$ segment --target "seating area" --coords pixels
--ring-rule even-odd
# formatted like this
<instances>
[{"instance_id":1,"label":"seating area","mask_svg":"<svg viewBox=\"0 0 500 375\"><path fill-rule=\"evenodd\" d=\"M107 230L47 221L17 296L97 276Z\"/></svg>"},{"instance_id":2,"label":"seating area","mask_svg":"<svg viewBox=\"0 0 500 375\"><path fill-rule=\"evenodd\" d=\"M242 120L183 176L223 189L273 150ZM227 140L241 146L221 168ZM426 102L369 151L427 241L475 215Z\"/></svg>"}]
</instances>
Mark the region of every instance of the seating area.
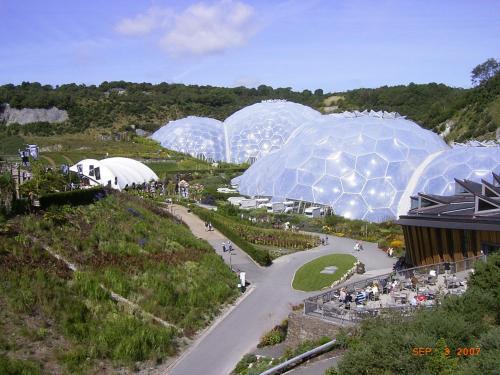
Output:
<instances>
[{"instance_id":1,"label":"seating area","mask_svg":"<svg viewBox=\"0 0 500 375\"><path fill-rule=\"evenodd\" d=\"M465 269L461 267L440 264L431 266L421 267L394 272L342 286L306 300L304 305L306 314L343 322L357 322L367 317L378 316L391 313L391 311L399 311L403 314L408 314L417 307L430 308L434 306L437 299L450 295L460 295L466 291L469 273L473 272L473 268Z\"/></svg>"}]
</instances>

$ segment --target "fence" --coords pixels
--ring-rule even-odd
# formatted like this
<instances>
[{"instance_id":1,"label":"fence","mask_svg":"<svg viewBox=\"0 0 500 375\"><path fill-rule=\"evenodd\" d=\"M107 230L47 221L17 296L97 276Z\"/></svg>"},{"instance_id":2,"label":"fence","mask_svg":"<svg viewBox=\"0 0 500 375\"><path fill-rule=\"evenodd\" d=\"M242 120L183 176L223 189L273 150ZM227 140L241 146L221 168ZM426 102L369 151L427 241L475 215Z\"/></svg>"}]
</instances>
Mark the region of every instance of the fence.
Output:
<instances>
[{"instance_id":1,"label":"fence","mask_svg":"<svg viewBox=\"0 0 500 375\"><path fill-rule=\"evenodd\" d=\"M467 258L461 261L450 263L438 263L431 265L411 268L380 275L342 286L338 286L318 295L309 298L304 301L304 313L307 315L320 317L341 322L341 323L348 322L356 323L368 317L383 316L398 312L402 315L409 315L416 308L409 306L391 306L379 308L368 308L360 310L349 310L333 306L327 303L338 299L340 288L345 288L347 292L354 292L359 289L364 289L374 283L380 285L384 285L391 281L396 280L403 282L415 277L417 278L428 277L431 270L436 271L436 275L449 274L453 274L467 270L472 268L475 263L480 260L485 261L487 256L481 255L476 257Z\"/></svg>"}]
</instances>

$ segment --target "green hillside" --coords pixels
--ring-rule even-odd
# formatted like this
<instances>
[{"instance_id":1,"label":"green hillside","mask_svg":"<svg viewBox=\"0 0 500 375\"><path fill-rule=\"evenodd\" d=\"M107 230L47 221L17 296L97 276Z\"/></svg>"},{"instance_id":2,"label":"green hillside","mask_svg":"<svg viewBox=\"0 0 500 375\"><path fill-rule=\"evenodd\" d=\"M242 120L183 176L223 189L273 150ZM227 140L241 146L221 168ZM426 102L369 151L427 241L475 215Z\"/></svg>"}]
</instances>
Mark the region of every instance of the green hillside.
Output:
<instances>
[{"instance_id":1,"label":"green hillside","mask_svg":"<svg viewBox=\"0 0 500 375\"><path fill-rule=\"evenodd\" d=\"M0 225L0 374L103 374L132 372L121 370L151 367L177 352L185 339L207 325L226 303L233 301L236 295L236 277L207 243L194 237L186 226L175 222L170 216L147 201L124 194L116 193L89 206L53 208L37 215L18 216L6 225ZM171 328L156 323L147 316L111 299L110 290L134 302L143 310L171 324ZM43 249L44 245L74 264L79 269L74 273L62 262ZM31 241L33 235L39 242Z\"/></svg>"},{"instance_id":2,"label":"green hillside","mask_svg":"<svg viewBox=\"0 0 500 375\"><path fill-rule=\"evenodd\" d=\"M79 134L92 135L93 140L101 134L132 134L135 126L152 132L168 121L191 115L206 116L222 120L243 107L268 99L284 99L304 104L328 112L337 112L347 110L376 110L395 111L438 133L443 132L448 126L451 130L447 136L448 140L462 141L473 138L480 139L495 139L497 130L500 126L500 74L496 73L472 89L455 88L436 83L387 86L371 89L362 88L343 92L324 94L322 90L296 92L288 88L276 88L262 85L257 88L236 87L232 88L161 83L155 85L147 83L105 82L98 86L68 84L55 87L25 82L17 86L11 84L0 86L0 103L9 103L12 108L48 108L54 106L68 111L69 120L60 124L38 123L23 125L12 124L8 126L0 124L0 138L15 135L44 137L65 134Z\"/></svg>"},{"instance_id":3,"label":"green hillside","mask_svg":"<svg viewBox=\"0 0 500 375\"><path fill-rule=\"evenodd\" d=\"M395 111L407 116L421 125L438 133L444 132L447 122L453 126L447 140L464 141L471 138L482 139L495 139L496 129L500 127L500 75L497 75L480 86L470 89L452 88L442 84L411 84L404 86L383 87L375 89L358 89L334 94L340 98L336 100L337 111L348 110L378 110Z\"/></svg>"},{"instance_id":4,"label":"green hillside","mask_svg":"<svg viewBox=\"0 0 500 375\"><path fill-rule=\"evenodd\" d=\"M162 83L155 85L148 83L133 83L119 81L115 82L105 82L98 86L67 84L56 87L26 82L16 86L11 84L0 86L0 103L7 103L14 108L49 108L54 106L68 111L70 121L60 124L32 124L19 127L10 125L11 133L19 131L23 134L44 135L67 133L77 133L90 128L103 128L126 129L130 124L149 131L154 131L169 120L182 118L189 115L206 116L223 120L236 111L244 107L266 99L285 99L313 106L319 105L323 99L323 90L295 92L288 88L274 88L263 85L251 89L243 87L230 88Z\"/></svg>"}]
</instances>

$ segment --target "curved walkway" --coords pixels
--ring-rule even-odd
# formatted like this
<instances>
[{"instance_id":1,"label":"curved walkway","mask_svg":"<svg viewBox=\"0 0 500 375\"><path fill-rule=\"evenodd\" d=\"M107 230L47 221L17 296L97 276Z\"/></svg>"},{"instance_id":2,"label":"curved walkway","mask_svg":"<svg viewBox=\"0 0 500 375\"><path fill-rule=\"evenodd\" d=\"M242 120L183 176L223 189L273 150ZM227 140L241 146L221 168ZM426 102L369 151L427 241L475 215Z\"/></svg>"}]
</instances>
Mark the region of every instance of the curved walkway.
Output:
<instances>
[{"instance_id":1,"label":"curved walkway","mask_svg":"<svg viewBox=\"0 0 500 375\"><path fill-rule=\"evenodd\" d=\"M231 260L233 268L246 272L246 277L255 289L235 308L189 348L170 369L158 369L158 373L166 373L176 375L191 375L195 374L214 375L225 375L230 373L243 355L253 350L262 335L288 316L291 306L301 303L304 298L314 295L319 292L304 292L293 290L291 284L295 271L305 263L320 256L333 253L352 253L355 241L347 238L330 237L328 245L317 247L310 250L293 253L276 259L270 267L264 268L259 266L245 253L235 246ZM196 236L207 240L229 265L229 254L222 253L221 244L228 239L216 230L209 232L205 231L204 222L181 206L173 205L173 212L184 220ZM361 276L361 278L369 277L392 270L393 259L389 258L372 243L363 243L364 250L353 254L366 265L367 274Z\"/></svg>"}]
</instances>

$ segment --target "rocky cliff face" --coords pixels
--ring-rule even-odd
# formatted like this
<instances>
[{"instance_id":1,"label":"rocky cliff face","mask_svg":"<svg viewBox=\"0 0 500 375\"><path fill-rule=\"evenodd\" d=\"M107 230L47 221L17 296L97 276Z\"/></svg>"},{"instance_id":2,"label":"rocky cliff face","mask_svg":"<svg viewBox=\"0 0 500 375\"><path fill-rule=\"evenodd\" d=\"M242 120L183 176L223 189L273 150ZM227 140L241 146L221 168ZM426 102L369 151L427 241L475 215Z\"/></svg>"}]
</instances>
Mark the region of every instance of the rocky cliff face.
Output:
<instances>
[{"instance_id":1,"label":"rocky cliff face","mask_svg":"<svg viewBox=\"0 0 500 375\"><path fill-rule=\"evenodd\" d=\"M22 125L30 123L39 122L59 123L68 120L68 115L66 111L53 107L48 109L34 108L27 108L19 109L11 108L8 104L4 104L2 112L2 107L0 107L0 122L4 122L8 125L9 124L17 123Z\"/></svg>"}]
</instances>

